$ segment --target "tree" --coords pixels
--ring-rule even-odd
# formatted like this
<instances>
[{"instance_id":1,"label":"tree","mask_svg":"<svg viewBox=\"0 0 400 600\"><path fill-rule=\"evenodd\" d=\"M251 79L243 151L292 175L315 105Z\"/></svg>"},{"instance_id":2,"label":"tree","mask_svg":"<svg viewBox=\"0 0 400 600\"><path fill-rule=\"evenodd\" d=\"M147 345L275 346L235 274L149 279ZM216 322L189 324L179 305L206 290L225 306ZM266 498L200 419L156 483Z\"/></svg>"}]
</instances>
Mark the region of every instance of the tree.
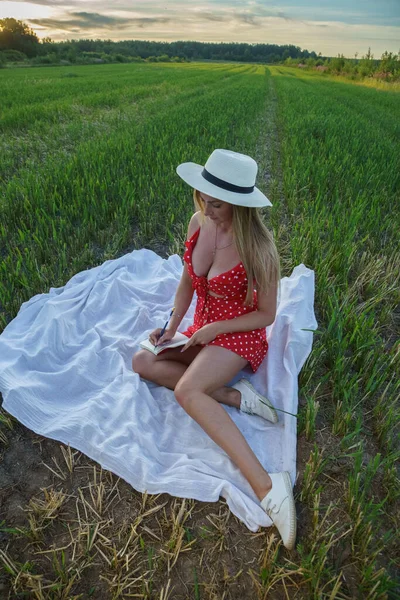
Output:
<instances>
[{"instance_id":1,"label":"tree","mask_svg":"<svg viewBox=\"0 0 400 600\"><path fill-rule=\"evenodd\" d=\"M399 68L399 63L395 54L391 52L385 51L381 57L381 61L379 65L379 69L381 72L394 74Z\"/></svg>"},{"instance_id":2,"label":"tree","mask_svg":"<svg viewBox=\"0 0 400 600\"><path fill-rule=\"evenodd\" d=\"M362 57L358 64L358 71L360 75L364 77L371 76L373 72L374 68L373 58L373 54L371 54L371 51L370 46L366 55Z\"/></svg>"},{"instance_id":3,"label":"tree","mask_svg":"<svg viewBox=\"0 0 400 600\"><path fill-rule=\"evenodd\" d=\"M337 57L332 58L330 61L330 67L335 71L339 73L342 71L345 64L345 59L343 54L338 54Z\"/></svg>"},{"instance_id":4,"label":"tree","mask_svg":"<svg viewBox=\"0 0 400 600\"><path fill-rule=\"evenodd\" d=\"M40 52L38 39L35 32L24 22L11 18L0 19L0 50L17 50L24 53L29 57L35 56Z\"/></svg>"}]
</instances>

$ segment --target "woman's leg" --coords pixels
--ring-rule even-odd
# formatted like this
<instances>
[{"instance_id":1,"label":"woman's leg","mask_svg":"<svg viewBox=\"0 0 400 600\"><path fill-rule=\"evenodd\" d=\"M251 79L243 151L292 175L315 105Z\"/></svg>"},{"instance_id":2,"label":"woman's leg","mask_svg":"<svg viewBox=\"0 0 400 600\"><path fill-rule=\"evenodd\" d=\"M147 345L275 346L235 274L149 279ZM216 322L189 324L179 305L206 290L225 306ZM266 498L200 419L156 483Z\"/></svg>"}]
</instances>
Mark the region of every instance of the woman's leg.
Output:
<instances>
[{"instance_id":1,"label":"woman's leg","mask_svg":"<svg viewBox=\"0 0 400 600\"><path fill-rule=\"evenodd\" d=\"M257 496L261 501L272 488L272 483L267 471L263 467L240 431L227 412L213 399L212 394L235 376L247 364L246 360L228 349L216 346L205 346L198 354L187 368L179 380L174 391L178 402L184 409L231 458L249 482Z\"/></svg>"},{"instance_id":2,"label":"woman's leg","mask_svg":"<svg viewBox=\"0 0 400 600\"><path fill-rule=\"evenodd\" d=\"M132 358L132 369L142 377L157 384L168 388L174 390L177 384L189 366L203 348L201 345L192 345L185 352L181 353L179 348L167 349L156 356L147 350L143 349L138 351ZM227 386L223 386L210 394L214 400L224 404L240 408L241 395L239 390Z\"/></svg>"}]
</instances>

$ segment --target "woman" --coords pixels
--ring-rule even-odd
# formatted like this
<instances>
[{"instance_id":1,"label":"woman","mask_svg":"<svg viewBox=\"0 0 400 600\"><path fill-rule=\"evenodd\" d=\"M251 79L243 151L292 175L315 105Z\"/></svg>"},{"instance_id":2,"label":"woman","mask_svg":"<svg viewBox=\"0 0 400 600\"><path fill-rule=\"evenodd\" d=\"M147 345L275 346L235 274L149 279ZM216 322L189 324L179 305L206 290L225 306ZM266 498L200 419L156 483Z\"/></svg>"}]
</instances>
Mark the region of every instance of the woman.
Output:
<instances>
[{"instance_id":1,"label":"woman","mask_svg":"<svg viewBox=\"0 0 400 600\"><path fill-rule=\"evenodd\" d=\"M296 515L289 473L268 473L262 466L232 419L219 403L234 406L247 413L256 414L277 423L276 411L268 400L256 392L249 382L242 379L231 387L225 385L249 363L255 373L267 353L266 327L275 321L277 290L280 279L279 257L271 234L262 221L257 207L273 205L255 186L258 165L251 157L228 150L216 149L209 157L204 167L193 163L183 163L177 167L177 174L194 189L194 200L197 211L190 220L184 256L184 269L175 297L175 311L162 338L157 328L148 336L151 342L158 345L172 339L190 305L196 289L197 301L194 322L184 333L189 339L183 347L166 349L156 356L144 349L136 353L132 360L133 370L146 379L173 390L177 400L184 409L231 458L248 480L264 509L277 527L286 548L293 549L296 535Z\"/></svg>"}]
</instances>

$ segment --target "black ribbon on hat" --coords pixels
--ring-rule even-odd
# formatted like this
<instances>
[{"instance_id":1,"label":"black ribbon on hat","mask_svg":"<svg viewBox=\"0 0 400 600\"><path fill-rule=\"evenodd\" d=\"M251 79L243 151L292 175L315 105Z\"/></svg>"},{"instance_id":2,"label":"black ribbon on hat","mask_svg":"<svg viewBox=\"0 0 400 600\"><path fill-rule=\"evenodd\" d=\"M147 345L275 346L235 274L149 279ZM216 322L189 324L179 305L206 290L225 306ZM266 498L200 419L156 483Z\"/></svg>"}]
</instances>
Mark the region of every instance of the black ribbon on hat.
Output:
<instances>
[{"instance_id":1,"label":"black ribbon on hat","mask_svg":"<svg viewBox=\"0 0 400 600\"><path fill-rule=\"evenodd\" d=\"M225 181L213 175L204 168L201 174L204 179L217 186L228 191L236 192L245 194L254 192L254 185L248 187L238 186Z\"/></svg>"}]
</instances>

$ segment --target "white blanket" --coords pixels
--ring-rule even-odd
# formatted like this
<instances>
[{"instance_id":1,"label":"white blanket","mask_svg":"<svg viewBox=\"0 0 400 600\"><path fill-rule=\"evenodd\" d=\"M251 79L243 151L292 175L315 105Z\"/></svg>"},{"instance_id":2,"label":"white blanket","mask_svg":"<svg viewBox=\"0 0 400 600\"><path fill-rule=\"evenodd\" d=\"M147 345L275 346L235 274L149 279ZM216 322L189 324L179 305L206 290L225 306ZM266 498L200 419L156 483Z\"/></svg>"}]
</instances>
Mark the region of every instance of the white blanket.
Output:
<instances>
[{"instance_id":1,"label":"white blanket","mask_svg":"<svg viewBox=\"0 0 400 600\"><path fill-rule=\"evenodd\" d=\"M141 342L154 328L163 326L169 314L183 267L182 258L176 254L165 260L149 249L139 249L91 269L77 273L62 287L50 289L49 293L37 294L21 305L18 315L9 323L0 336L0 390L4 399L3 408L35 433L69 444L125 480L140 492L161 493L204 501L218 501L220 495L225 498L231 511L252 531L272 524L247 481L229 457L179 405L173 391L141 378L132 369L131 361ZM274 425L257 416L245 414L233 407L223 405L245 437L262 464L269 472L290 471L293 484L296 476L296 417L298 402L298 374L312 348L313 332L318 327L314 314L314 272L300 263L290 276L282 279L276 321L266 330L270 349L256 374L247 365L229 384L244 376L278 408L279 422ZM183 331L192 323L196 299L194 295L192 304L179 329Z\"/></svg>"}]
</instances>

